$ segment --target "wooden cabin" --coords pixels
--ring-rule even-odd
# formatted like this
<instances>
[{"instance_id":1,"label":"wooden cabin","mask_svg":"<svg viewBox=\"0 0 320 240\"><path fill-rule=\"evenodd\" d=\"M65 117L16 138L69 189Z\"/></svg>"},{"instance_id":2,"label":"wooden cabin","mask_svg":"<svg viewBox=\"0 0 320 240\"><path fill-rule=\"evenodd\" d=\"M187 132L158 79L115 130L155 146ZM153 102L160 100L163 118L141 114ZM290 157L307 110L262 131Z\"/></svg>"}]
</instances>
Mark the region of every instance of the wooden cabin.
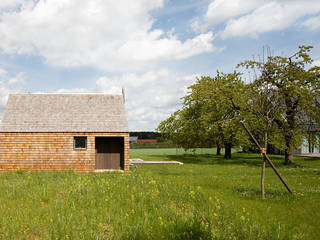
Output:
<instances>
[{"instance_id":1,"label":"wooden cabin","mask_svg":"<svg viewBox=\"0 0 320 240\"><path fill-rule=\"evenodd\" d=\"M123 95L109 94L10 94L2 120L0 130L0 171L6 171L22 169L29 170L65 170L70 169L79 172L88 172L108 170L120 170L129 171L129 133Z\"/></svg>"}]
</instances>

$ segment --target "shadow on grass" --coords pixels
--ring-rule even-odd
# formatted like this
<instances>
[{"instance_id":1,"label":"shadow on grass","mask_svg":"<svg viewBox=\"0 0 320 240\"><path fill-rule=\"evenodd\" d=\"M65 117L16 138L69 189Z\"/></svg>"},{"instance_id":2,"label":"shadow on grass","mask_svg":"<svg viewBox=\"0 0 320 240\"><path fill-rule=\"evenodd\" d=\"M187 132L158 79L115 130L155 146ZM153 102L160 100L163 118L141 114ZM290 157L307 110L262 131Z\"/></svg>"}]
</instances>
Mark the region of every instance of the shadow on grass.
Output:
<instances>
[{"instance_id":1,"label":"shadow on grass","mask_svg":"<svg viewBox=\"0 0 320 240\"><path fill-rule=\"evenodd\" d=\"M217 164L222 165L242 165L257 166L261 166L262 162L262 156L259 154L236 153L235 153L234 153L232 157L232 159L224 159L224 157L211 154L195 155L190 154L180 155L167 155L165 159L173 161L178 161L182 162L186 164L198 164L213 165ZM270 158L274 164L274 165L279 166L284 166L283 163L283 156L272 155ZM300 167L298 166L300 165L296 164L292 166L289 167Z\"/></svg>"},{"instance_id":2,"label":"shadow on grass","mask_svg":"<svg viewBox=\"0 0 320 240\"><path fill-rule=\"evenodd\" d=\"M202 240L209 239L213 239L211 234L210 227L206 228L204 226L204 222L199 219L193 217L188 219L187 221L183 221L179 220L171 226L164 227L159 225L159 229L152 232L147 232L140 228L140 229L132 233L127 236L122 237L122 239L134 239L138 240L147 239L162 239L183 240L204 239Z\"/></svg>"},{"instance_id":3,"label":"shadow on grass","mask_svg":"<svg viewBox=\"0 0 320 240\"><path fill-rule=\"evenodd\" d=\"M298 156L294 156L295 160L301 161L300 160L312 162L320 161L320 158L318 157L312 157Z\"/></svg>"},{"instance_id":4,"label":"shadow on grass","mask_svg":"<svg viewBox=\"0 0 320 240\"><path fill-rule=\"evenodd\" d=\"M261 154L249 153L233 153L231 159L224 159L223 155L218 156L214 154L194 154L172 155L152 155L140 156L145 160L156 160L179 161L185 164L210 165L238 165L260 167L262 163L263 159ZM303 168L305 167L303 162L307 161L316 163L313 158L305 157L295 157L295 163L290 165L284 165L284 155L268 155L270 159L277 168ZM270 167L268 163L265 166ZM315 159L319 161L320 163L320 159Z\"/></svg>"},{"instance_id":5,"label":"shadow on grass","mask_svg":"<svg viewBox=\"0 0 320 240\"><path fill-rule=\"evenodd\" d=\"M237 186L233 188L233 191L239 194L240 194L241 197L248 199L260 199L261 197L261 189L255 188L250 188L239 186ZM265 189L265 198L268 199L274 199L278 200L282 199L291 198L294 196L290 194L290 193L284 190L275 190Z\"/></svg>"}]
</instances>

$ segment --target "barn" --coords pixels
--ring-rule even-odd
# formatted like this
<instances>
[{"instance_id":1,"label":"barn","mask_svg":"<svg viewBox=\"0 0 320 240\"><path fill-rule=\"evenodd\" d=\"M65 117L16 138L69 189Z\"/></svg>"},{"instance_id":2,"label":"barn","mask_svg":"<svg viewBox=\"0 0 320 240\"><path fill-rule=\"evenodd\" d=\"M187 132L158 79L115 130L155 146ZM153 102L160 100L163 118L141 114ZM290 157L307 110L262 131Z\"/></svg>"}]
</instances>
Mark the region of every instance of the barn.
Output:
<instances>
[{"instance_id":1,"label":"barn","mask_svg":"<svg viewBox=\"0 0 320 240\"><path fill-rule=\"evenodd\" d=\"M6 171L22 169L31 170L66 170L70 169L79 172L89 172L109 170L129 170L129 133L123 95L119 94L10 94L7 103L0 127L0 171Z\"/></svg>"}]
</instances>

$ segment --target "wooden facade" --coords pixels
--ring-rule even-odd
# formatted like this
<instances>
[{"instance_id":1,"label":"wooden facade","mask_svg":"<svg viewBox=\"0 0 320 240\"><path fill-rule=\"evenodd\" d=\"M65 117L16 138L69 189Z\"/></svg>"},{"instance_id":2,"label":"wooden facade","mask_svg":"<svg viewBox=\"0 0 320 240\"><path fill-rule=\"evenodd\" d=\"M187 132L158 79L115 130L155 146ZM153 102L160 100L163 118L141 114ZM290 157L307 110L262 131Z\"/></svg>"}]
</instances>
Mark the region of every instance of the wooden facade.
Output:
<instances>
[{"instance_id":1,"label":"wooden facade","mask_svg":"<svg viewBox=\"0 0 320 240\"><path fill-rule=\"evenodd\" d=\"M79 172L89 172L105 170L120 170L129 171L129 134L123 99L123 95L91 94L10 94L4 116L2 120L0 132L0 172L22 169L27 170L73 170Z\"/></svg>"},{"instance_id":2,"label":"wooden facade","mask_svg":"<svg viewBox=\"0 0 320 240\"><path fill-rule=\"evenodd\" d=\"M66 170L70 169L79 172L92 172L99 169L121 169L129 172L129 133L85 133L81 132L75 133L5 133L1 132L0 135L0 171L6 171L22 169L27 170ZM124 143L123 156L124 161L122 166L118 168L114 168L106 163L102 165L96 162L99 155L96 151L96 137L112 137L123 138ZM87 149L74 149L73 136L87 136Z\"/></svg>"}]
</instances>

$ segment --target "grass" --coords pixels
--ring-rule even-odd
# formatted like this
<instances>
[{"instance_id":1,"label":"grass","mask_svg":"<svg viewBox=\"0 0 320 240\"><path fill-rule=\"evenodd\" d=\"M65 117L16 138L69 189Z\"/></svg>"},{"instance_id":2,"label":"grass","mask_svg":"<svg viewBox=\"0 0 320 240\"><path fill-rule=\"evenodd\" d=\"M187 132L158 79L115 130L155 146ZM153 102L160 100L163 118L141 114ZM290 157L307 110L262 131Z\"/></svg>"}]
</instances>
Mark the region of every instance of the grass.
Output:
<instances>
[{"instance_id":1,"label":"grass","mask_svg":"<svg viewBox=\"0 0 320 240\"><path fill-rule=\"evenodd\" d=\"M233 153L233 160L226 160L211 154L157 155L147 154L131 155L146 160L176 160L184 162L185 165L139 166L138 171L133 170L129 173L105 173L77 174L73 172L32 172L22 171L0 174L0 239L7 239L201 239L318 239L320 235L320 160L308 158L296 158L296 165L288 167L282 166L280 156L270 156L289 185L295 192L294 196L290 196L270 168L266 170L266 200L260 200L260 172L261 156L257 154L247 154Z\"/></svg>"},{"instance_id":2,"label":"grass","mask_svg":"<svg viewBox=\"0 0 320 240\"><path fill-rule=\"evenodd\" d=\"M130 149L130 152L132 156L139 155L180 155L191 154L195 155L204 154L215 154L216 152L216 148L200 148L185 150L182 148L149 148L141 149L137 148L135 149ZM239 150L237 149L232 149L232 152L236 152ZM220 154L224 154L224 149L222 149Z\"/></svg>"}]
</instances>

